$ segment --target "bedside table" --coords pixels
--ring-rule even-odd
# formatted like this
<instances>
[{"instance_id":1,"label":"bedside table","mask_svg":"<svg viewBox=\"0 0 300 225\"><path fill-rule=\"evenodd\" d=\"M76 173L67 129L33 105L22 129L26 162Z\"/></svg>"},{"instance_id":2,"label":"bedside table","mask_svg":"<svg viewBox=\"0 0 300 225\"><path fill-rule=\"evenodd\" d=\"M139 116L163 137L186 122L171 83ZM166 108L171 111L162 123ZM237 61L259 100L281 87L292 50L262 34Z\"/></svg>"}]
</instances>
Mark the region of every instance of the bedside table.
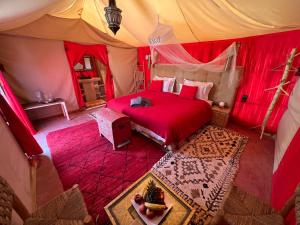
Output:
<instances>
[{"instance_id":1,"label":"bedside table","mask_svg":"<svg viewBox=\"0 0 300 225\"><path fill-rule=\"evenodd\" d=\"M222 127L226 127L226 126L228 122L229 117L231 110L232 109L227 107L225 108L221 108L217 106L213 105L215 106L212 106L213 115L212 116L211 124L214 125Z\"/></svg>"}]
</instances>

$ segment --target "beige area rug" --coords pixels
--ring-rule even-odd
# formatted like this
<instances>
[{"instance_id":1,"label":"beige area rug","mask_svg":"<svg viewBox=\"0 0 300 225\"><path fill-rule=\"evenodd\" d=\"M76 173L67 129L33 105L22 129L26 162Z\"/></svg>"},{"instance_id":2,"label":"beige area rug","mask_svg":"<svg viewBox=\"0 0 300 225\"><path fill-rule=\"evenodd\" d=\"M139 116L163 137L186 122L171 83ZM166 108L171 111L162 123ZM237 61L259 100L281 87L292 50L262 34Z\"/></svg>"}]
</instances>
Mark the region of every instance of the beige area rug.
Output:
<instances>
[{"instance_id":1,"label":"beige area rug","mask_svg":"<svg viewBox=\"0 0 300 225\"><path fill-rule=\"evenodd\" d=\"M213 126L207 126L192 137L190 141L183 146L180 150L175 153L169 152L155 164L152 169L154 173L193 207L197 210L192 220L192 224L209 224L211 220L221 206L224 196L230 184L233 180L238 169L240 156L247 142L247 137L241 135L236 132L226 129Z\"/></svg>"}]
</instances>

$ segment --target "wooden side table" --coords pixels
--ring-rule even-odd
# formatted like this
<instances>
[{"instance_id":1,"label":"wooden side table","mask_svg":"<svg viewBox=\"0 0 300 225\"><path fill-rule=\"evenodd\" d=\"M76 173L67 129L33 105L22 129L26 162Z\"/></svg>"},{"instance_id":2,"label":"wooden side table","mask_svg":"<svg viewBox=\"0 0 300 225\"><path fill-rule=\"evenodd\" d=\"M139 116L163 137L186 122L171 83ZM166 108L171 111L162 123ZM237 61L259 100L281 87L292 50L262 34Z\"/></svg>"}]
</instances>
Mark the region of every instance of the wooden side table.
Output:
<instances>
[{"instance_id":1,"label":"wooden side table","mask_svg":"<svg viewBox=\"0 0 300 225\"><path fill-rule=\"evenodd\" d=\"M212 116L211 124L222 127L226 127L226 126L228 122L229 117L231 110L231 108L221 108L217 106L212 106L213 115Z\"/></svg>"},{"instance_id":2,"label":"wooden side table","mask_svg":"<svg viewBox=\"0 0 300 225\"><path fill-rule=\"evenodd\" d=\"M115 111L108 108L101 108L100 110L94 113L93 114L93 115L96 119L98 123L99 131L101 136L103 136L109 140L113 145L113 149L116 150L116 148L118 148L122 147L127 144L130 143L131 131L131 126L129 117L121 113Z\"/></svg>"},{"instance_id":3,"label":"wooden side table","mask_svg":"<svg viewBox=\"0 0 300 225\"><path fill-rule=\"evenodd\" d=\"M60 105L64 116L68 119L66 120L70 120L70 119L66 105L65 101L64 100L60 98L56 98L53 102L45 103L37 103L39 102L31 103L23 105L24 110L27 111L35 109L48 107L56 105Z\"/></svg>"}]
</instances>

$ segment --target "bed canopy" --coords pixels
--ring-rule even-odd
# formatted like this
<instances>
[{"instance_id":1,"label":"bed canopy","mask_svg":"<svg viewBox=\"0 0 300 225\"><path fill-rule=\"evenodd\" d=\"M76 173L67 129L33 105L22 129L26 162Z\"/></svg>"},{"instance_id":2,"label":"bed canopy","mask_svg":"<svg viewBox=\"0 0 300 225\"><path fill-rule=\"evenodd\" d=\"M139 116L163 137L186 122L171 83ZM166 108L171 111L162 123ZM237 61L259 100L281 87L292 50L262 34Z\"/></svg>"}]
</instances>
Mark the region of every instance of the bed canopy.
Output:
<instances>
[{"instance_id":1,"label":"bed canopy","mask_svg":"<svg viewBox=\"0 0 300 225\"><path fill-rule=\"evenodd\" d=\"M156 28L154 32L149 36L149 43L151 51L151 55L152 63L166 63L173 64L183 70L190 71L196 71L201 69L212 72L221 72L225 70L229 70L229 85L233 84L234 80L234 72L236 64L236 58L237 54L236 49L236 43L234 42L228 47L218 56L209 62L205 63L198 60L191 56L183 47L179 42L175 36L173 30L171 26L158 23Z\"/></svg>"},{"instance_id":2,"label":"bed canopy","mask_svg":"<svg viewBox=\"0 0 300 225\"><path fill-rule=\"evenodd\" d=\"M155 0L132 0L129 5L127 1L117 1L117 5L122 11L122 22L121 27L116 36L108 29L104 14L104 7L108 5L108 0L44 0L40 1L30 0L25 1L15 0L5 0L0 2L0 32L8 34L50 39L63 40L92 44L99 43L122 47L139 46L146 46L148 37L156 27L158 14L161 22L172 26L175 35L181 43L237 38L296 29L300 28L300 15L298 11L300 2L296 0L287 1L283 0L274 0L271 5L269 1L252 0L254 1L226 0L201 1L197 0L186 1L182 0L169 0L165 1Z\"/></svg>"}]
</instances>

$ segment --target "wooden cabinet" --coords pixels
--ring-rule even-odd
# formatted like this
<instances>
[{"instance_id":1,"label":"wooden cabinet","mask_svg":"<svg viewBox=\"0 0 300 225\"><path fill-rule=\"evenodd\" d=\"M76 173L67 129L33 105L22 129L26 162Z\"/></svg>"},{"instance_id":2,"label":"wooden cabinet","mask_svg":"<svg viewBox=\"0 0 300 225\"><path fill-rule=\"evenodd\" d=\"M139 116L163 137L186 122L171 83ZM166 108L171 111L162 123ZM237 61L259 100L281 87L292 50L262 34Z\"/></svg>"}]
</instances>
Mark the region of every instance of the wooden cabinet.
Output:
<instances>
[{"instance_id":1,"label":"wooden cabinet","mask_svg":"<svg viewBox=\"0 0 300 225\"><path fill-rule=\"evenodd\" d=\"M100 110L92 114L95 116L95 117L98 123L99 129L100 134L109 140L113 145L113 149L119 148L129 143L130 142L131 132L131 126L129 117L121 113L119 113L108 108L101 108Z\"/></svg>"},{"instance_id":2,"label":"wooden cabinet","mask_svg":"<svg viewBox=\"0 0 300 225\"><path fill-rule=\"evenodd\" d=\"M78 81L80 85L81 92L84 98L84 101L88 103L88 102L92 102L96 100L102 99L105 100L105 91L104 84L101 78L97 77L93 77L95 78L85 79L78 79Z\"/></svg>"},{"instance_id":3,"label":"wooden cabinet","mask_svg":"<svg viewBox=\"0 0 300 225\"><path fill-rule=\"evenodd\" d=\"M211 124L222 127L226 127L226 126L228 122L231 109L232 108L221 108L217 106L212 106L213 115L212 116Z\"/></svg>"}]
</instances>

